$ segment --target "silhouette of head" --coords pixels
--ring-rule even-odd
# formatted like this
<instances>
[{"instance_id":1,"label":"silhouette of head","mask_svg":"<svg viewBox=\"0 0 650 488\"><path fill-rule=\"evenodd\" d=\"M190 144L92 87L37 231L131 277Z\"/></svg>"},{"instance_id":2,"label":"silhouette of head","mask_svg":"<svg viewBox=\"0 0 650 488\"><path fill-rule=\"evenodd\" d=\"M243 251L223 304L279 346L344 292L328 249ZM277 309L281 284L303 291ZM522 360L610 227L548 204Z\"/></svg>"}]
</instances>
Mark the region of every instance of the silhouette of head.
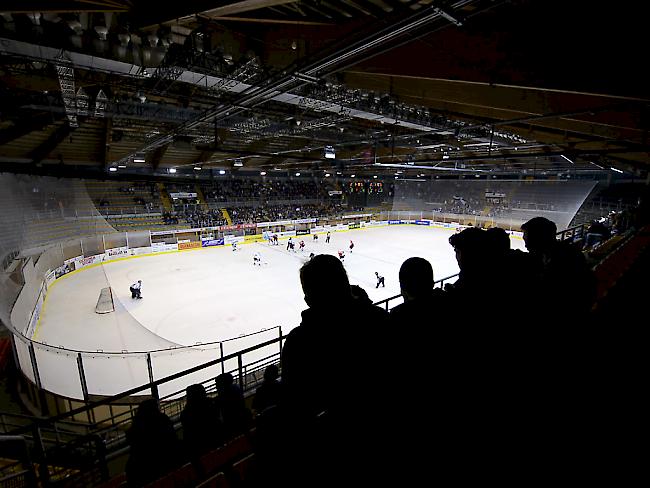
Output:
<instances>
[{"instance_id":1,"label":"silhouette of head","mask_svg":"<svg viewBox=\"0 0 650 488\"><path fill-rule=\"evenodd\" d=\"M425 259L418 257L413 257L408 259L401 265L399 273L400 289L406 301L425 296L431 293L434 283L434 274L430 263Z\"/></svg>"},{"instance_id":2,"label":"silhouette of head","mask_svg":"<svg viewBox=\"0 0 650 488\"><path fill-rule=\"evenodd\" d=\"M159 411L156 401L152 399L147 399L149 400L145 400L139 404L136 414L136 418L140 420L147 420L155 417Z\"/></svg>"},{"instance_id":3,"label":"silhouette of head","mask_svg":"<svg viewBox=\"0 0 650 488\"><path fill-rule=\"evenodd\" d=\"M542 252L550 247L556 240L557 228L555 223L543 217L536 217L531 219L522 225L523 237L527 250L532 253L537 253Z\"/></svg>"},{"instance_id":4,"label":"silhouette of head","mask_svg":"<svg viewBox=\"0 0 650 488\"><path fill-rule=\"evenodd\" d=\"M350 288L351 294L354 299L364 302L368 304L372 304L372 302L369 297L366 291L358 285L351 285Z\"/></svg>"},{"instance_id":5,"label":"silhouette of head","mask_svg":"<svg viewBox=\"0 0 650 488\"><path fill-rule=\"evenodd\" d=\"M492 227L485 231L489 246L490 250L498 254L503 254L510 250L510 239L508 233L503 229L496 227Z\"/></svg>"},{"instance_id":6,"label":"silhouette of head","mask_svg":"<svg viewBox=\"0 0 650 488\"><path fill-rule=\"evenodd\" d=\"M488 244L486 237L486 232L478 228L471 227L451 236L449 242L455 250L457 262L461 271L466 271L478 268L483 264L484 258L487 250Z\"/></svg>"},{"instance_id":7,"label":"silhouette of head","mask_svg":"<svg viewBox=\"0 0 650 488\"><path fill-rule=\"evenodd\" d=\"M279 371L277 366L275 365L270 365L268 366L267 366L264 372L264 380L267 381L272 381L276 380L279 376Z\"/></svg>"},{"instance_id":8,"label":"silhouette of head","mask_svg":"<svg viewBox=\"0 0 650 488\"><path fill-rule=\"evenodd\" d=\"M316 307L331 306L338 299L347 299L351 297L350 284L344 268L341 262L335 256L324 254L316 256L303 265L300 271L300 278L304 295L305 301L310 307Z\"/></svg>"},{"instance_id":9,"label":"silhouette of head","mask_svg":"<svg viewBox=\"0 0 650 488\"><path fill-rule=\"evenodd\" d=\"M187 404L193 404L201 402L207 398L206 392L204 386L201 384L194 384L186 387L186 400Z\"/></svg>"},{"instance_id":10,"label":"silhouette of head","mask_svg":"<svg viewBox=\"0 0 650 488\"><path fill-rule=\"evenodd\" d=\"M234 383L234 379L231 373L222 373L215 378L215 384L218 392L219 391L227 390L226 389Z\"/></svg>"}]
</instances>

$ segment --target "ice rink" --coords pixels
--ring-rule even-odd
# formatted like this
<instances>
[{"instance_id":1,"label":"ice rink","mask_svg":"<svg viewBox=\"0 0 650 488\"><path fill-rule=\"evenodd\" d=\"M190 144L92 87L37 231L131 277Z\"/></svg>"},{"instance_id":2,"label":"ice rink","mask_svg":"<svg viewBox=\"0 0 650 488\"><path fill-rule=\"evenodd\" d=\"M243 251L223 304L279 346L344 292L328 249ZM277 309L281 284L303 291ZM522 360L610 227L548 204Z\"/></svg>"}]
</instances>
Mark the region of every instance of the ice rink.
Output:
<instances>
[{"instance_id":1,"label":"ice rink","mask_svg":"<svg viewBox=\"0 0 650 488\"><path fill-rule=\"evenodd\" d=\"M360 285L376 301L399 293L398 269L407 257L419 256L431 261L436 280L459 272L453 250L447 240L454 230L412 225L397 225L333 233L329 244L325 244L325 235L320 235L318 242L313 242L311 234L304 236L306 251L286 251L286 239L276 246L260 243L241 245L234 253L229 245L129 258L78 271L58 280L50 287L34 339L47 344L80 351L127 352L157 350L226 340L280 325L284 335L300 323L300 312L306 308L300 287L299 269L311 252L333 254L342 249L346 251L345 266L352 284ZM112 287L116 309L114 313L96 314L95 307L100 290L108 285ZM164 367L168 374L199 363L189 359ZM143 300L132 299L128 286L141 279ZM385 277L385 288L376 289L375 271ZM130 386L147 383L141 372L133 376ZM261 252L262 267L252 265L254 252ZM512 237L512 248L524 249L523 240ZM332 323L336 322L336 304L332 303ZM350 239L355 245L353 252L349 252Z\"/></svg>"},{"instance_id":2,"label":"ice rink","mask_svg":"<svg viewBox=\"0 0 650 488\"><path fill-rule=\"evenodd\" d=\"M333 233L330 244L326 244L323 234L315 244L309 235L305 237L306 251L286 251L286 241L281 241L279 246L270 246L265 243L242 245L235 252L228 246L153 255L106 263L62 278L48 292L46 305L35 339L53 345L60 345L73 349L95 351L140 351L224 340L279 325L287 332L300 323L300 311L305 308L299 280L299 269L311 252L335 255L340 248L346 251L345 264L351 283L365 288L373 302L399 293L398 271L402 262L409 257L419 256L431 261L436 280L457 273L458 269L448 238L455 231L411 225L402 225ZM117 312L101 315L94 312L100 289L111 285ZM142 300L132 300L128 287L137 280L142 280ZM385 277L386 288L376 289L375 271ZM253 254L260 251L263 266L253 266ZM512 247L524 249L522 239L512 239ZM353 252L349 252L350 239L355 245Z\"/></svg>"}]
</instances>

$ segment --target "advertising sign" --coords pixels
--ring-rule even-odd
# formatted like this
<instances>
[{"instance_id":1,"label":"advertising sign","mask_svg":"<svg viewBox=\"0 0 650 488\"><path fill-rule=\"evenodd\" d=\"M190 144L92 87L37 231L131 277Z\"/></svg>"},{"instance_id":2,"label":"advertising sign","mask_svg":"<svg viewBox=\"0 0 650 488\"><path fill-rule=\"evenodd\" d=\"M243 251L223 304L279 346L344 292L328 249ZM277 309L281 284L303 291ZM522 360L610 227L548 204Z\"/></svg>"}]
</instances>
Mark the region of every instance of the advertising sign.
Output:
<instances>
[{"instance_id":1,"label":"advertising sign","mask_svg":"<svg viewBox=\"0 0 650 488\"><path fill-rule=\"evenodd\" d=\"M178 250L178 244L166 244L163 242L161 243L153 243L152 246L152 250L154 253L157 252L170 251L174 250Z\"/></svg>"},{"instance_id":2,"label":"advertising sign","mask_svg":"<svg viewBox=\"0 0 650 488\"><path fill-rule=\"evenodd\" d=\"M84 258L77 262L77 269L80 268L91 265L92 264L99 263L104 261L104 254L98 254L100 255L95 255L87 257Z\"/></svg>"},{"instance_id":3,"label":"advertising sign","mask_svg":"<svg viewBox=\"0 0 650 488\"><path fill-rule=\"evenodd\" d=\"M105 254L106 254L107 259L115 259L123 256L127 256L129 254L129 250L128 247L124 246L125 247L122 247L107 249Z\"/></svg>"},{"instance_id":4,"label":"advertising sign","mask_svg":"<svg viewBox=\"0 0 650 488\"><path fill-rule=\"evenodd\" d=\"M220 239L203 240L201 244L203 246L201 247L206 247L219 246L224 245L224 239L222 238L218 238Z\"/></svg>"},{"instance_id":5,"label":"advertising sign","mask_svg":"<svg viewBox=\"0 0 650 488\"><path fill-rule=\"evenodd\" d=\"M197 241L192 241L194 242L187 242L179 243L178 245L178 249L181 250L193 249L202 247L201 242Z\"/></svg>"},{"instance_id":6,"label":"advertising sign","mask_svg":"<svg viewBox=\"0 0 650 488\"><path fill-rule=\"evenodd\" d=\"M176 199L183 198L181 199L197 198L197 193L195 192L170 192L169 194L172 199Z\"/></svg>"}]
</instances>

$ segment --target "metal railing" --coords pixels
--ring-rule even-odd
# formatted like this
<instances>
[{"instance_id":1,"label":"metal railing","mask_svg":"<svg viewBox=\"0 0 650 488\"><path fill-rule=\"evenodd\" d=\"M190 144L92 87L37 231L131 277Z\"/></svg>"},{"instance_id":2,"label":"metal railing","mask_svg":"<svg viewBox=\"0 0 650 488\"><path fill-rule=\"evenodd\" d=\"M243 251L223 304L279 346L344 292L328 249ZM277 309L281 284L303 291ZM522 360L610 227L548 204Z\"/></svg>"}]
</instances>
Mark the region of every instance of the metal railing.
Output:
<instances>
[{"instance_id":1,"label":"metal railing","mask_svg":"<svg viewBox=\"0 0 650 488\"><path fill-rule=\"evenodd\" d=\"M585 223L572 227L566 229L557 233L556 238L562 241L569 240L572 242L574 242L585 238L587 230L590 224Z\"/></svg>"},{"instance_id":2,"label":"metal railing","mask_svg":"<svg viewBox=\"0 0 650 488\"><path fill-rule=\"evenodd\" d=\"M374 305L379 306L385 306L385 310L388 311L389 309L389 303L394 300L401 298L402 294L401 293L396 295L379 301L374 303ZM444 284L455 278L457 279L460 273L456 273L456 274L448 276L439 280L434 281L434 289L438 287L440 288L444 288Z\"/></svg>"}]
</instances>

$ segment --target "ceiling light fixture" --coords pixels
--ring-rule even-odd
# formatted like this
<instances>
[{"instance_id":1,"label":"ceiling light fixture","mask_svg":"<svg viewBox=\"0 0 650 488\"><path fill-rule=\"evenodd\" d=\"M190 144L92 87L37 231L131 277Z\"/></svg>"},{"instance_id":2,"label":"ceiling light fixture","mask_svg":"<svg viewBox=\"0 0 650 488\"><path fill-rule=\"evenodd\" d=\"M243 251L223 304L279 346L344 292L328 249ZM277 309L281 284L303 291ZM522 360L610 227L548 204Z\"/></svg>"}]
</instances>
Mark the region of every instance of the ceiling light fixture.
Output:
<instances>
[{"instance_id":1,"label":"ceiling light fixture","mask_svg":"<svg viewBox=\"0 0 650 488\"><path fill-rule=\"evenodd\" d=\"M195 165L194 170L199 171L202 169L200 166L196 166Z\"/></svg>"},{"instance_id":2,"label":"ceiling light fixture","mask_svg":"<svg viewBox=\"0 0 650 488\"><path fill-rule=\"evenodd\" d=\"M266 176L267 173L265 171L261 171L260 174L262 176Z\"/></svg>"},{"instance_id":3,"label":"ceiling light fixture","mask_svg":"<svg viewBox=\"0 0 650 488\"><path fill-rule=\"evenodd\" d=\"M296 177L297 175L297 177L301 175L301 173L300 172L296 172L295 175Z\"/></svg>"},{"instance_id":4,"label":"ceiling light fixture","mask_svg":"<svg viewBox=\"0 0 650 488\"><path fill-rule=\"evenodd\" d=\"M623 171L619 169L612 167L610 167L611 170L616 172L619 173L623 173Z\"/></svg>"},{"instance_id":5,"label":"ceiling light fixture","mask_svg":"<svg viewBox=\"0 0 650 488\"><path fill-rule=\"evenodd\" d=\"M227 172L226 171L222 169L223 170L219 170L219 174L222 175L223 175Z\"/></svg>"},{"instance_id":6,"label":"ceiling light fixture","mask_svg":"<svg viewBox=\"0 0 650 488\"><path fill-rule=\"evenodd\" d=\"M326 173L325 176L326 177L330 177L330 173Z\"/></svg>"},{"instance_id":7,"label":"ceiling light fixture","mask_svg":"<svg viewBox=\"0 0 650 488\"><path fill-rule=\"evenodd\" d=\"M117 170L117 168L115 167L110 167L109 170L111 172L116 172Z\"/></svg>"},{"instance_id":8,"label":"ceiling light fixture","mask_svg":"<svg viewBox=\"0 0 650 488\"><path fill-rule=\"evenodd\" d=\"M357 175L353 174L352 173L351 178L353 178Z\"/></svg>"}]
</instances>

